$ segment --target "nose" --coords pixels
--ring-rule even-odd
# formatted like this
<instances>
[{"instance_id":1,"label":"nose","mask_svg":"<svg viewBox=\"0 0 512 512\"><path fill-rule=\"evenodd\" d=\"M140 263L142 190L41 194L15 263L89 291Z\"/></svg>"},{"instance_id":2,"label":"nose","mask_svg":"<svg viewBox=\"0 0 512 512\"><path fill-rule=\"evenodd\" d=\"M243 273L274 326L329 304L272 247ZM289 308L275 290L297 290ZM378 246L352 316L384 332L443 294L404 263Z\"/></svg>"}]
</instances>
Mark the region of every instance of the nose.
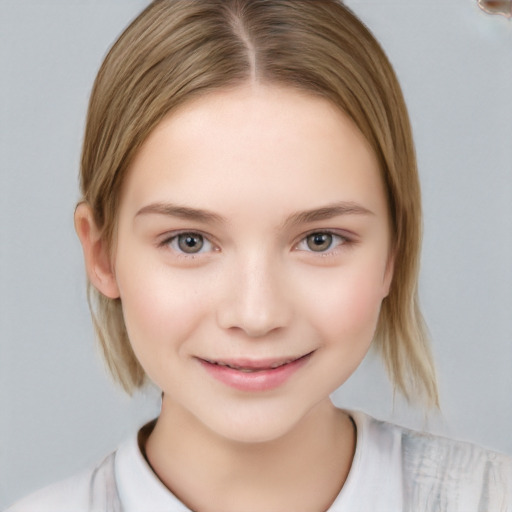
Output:
<instances>
[{"instance_id":1,"label":"nose","mask_svg":"<svg viewBox=\"0 0 512 512\"><path fill-rule=\"evenodd\" d=\"M258 259L233 267L225 274L224 295L218 305L217 320L220 327L224 329L242 331L249 337L258 338L283 328L289 323L292 313L291 295L286 284L283 274L275 262Z\"/></svg>"}]
</instances>

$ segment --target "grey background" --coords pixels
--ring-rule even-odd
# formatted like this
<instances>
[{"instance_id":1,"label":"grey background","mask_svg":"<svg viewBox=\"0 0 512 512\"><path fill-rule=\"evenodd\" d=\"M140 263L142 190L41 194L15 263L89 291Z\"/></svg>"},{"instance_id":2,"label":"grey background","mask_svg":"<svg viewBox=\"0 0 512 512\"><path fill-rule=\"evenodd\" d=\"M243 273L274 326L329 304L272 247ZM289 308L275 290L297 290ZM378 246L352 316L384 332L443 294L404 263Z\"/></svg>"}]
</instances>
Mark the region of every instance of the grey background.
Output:
<instances>
[{"instance_id":1,"label":"grey background","mask_svg":"<svg viewBox=\"0 0 512 512\"><path fill-rule=\"evenodd\" d=\"M151 390L130 400L112 386L96 353L85 298L85 281L79 245L73 231L72 216L77 196L77 169L87 101L93 79L107 48L131 18L148 3L140 0L0 0L0 509L30 491L72 473L97 460L158 411L158 394ZM338 404L362 409L379 417L443 433L512 453L512 153L512 21L482 13L472 0L347 0L348 4L363 18L383 44L400 77L413 121L424 196L425 226L421 298L432 336L442 396L442 414L426 421L423 414L394 399L379 362L371 355L346 385L334 395Z\"/></svg>"}]
</instances>

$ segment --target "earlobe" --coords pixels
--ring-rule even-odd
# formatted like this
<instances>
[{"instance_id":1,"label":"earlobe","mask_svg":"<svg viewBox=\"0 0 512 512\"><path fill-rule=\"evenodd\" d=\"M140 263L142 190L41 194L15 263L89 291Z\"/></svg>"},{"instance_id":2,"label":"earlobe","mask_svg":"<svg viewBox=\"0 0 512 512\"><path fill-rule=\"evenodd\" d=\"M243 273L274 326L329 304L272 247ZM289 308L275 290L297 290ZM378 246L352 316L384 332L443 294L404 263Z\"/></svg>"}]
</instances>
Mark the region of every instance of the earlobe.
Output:
<instances>
[{"instance_id":1,"label":"earlobe","mask_svg":"<svg viewBox=\"0 0 512 512\"><path fill-rule=\"evenodd\" d=\"M76 208L74 218L75 229L82 245L87 274L92 285L105 296L112 299L119 298L119 292L110 254L107 245L102 237L99 229L97 228L91 208L86 202L80 202Z\"/></svg>"},{"instance_id":2,"label":"earlobe","mask_svg":"<svg viewBox=\"0 0 512 512\"><path fill-rule=\"evenodd\" d=\"M393 280L395 261L395 252L393 251L389 256L385 269L384 278L383 285L384 283L383 292L384 290L383 298L386 298L389 294L391 286Z\"/></svg>"}]
</instances>

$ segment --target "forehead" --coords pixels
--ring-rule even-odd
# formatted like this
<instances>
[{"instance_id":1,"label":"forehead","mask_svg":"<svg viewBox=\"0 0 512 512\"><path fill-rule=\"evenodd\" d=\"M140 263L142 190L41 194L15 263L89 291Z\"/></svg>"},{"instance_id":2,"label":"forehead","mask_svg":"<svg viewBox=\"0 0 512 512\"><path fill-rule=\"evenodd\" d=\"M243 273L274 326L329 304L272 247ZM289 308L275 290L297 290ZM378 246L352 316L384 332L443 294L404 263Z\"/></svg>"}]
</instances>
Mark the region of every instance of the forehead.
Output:
<instances>
[{"instance_id":1,"label":"forehead","mask_svg":"<svg viewBox=\"0 0 512 512\"><path fill-rule=\"evenodd\" d=\"M146 202L186 201L189 206L216 209L225 209L238 203L260 208L263 203L276 209L288 207L298 209L316 208L319 201L328 202L363 200L375 203L374 207L386 210L382 182L375 155L364 137L350 119L327 100L289 88L249 85L235 89L211 93L186 104L165 118L148 137L132 163L123 187L121 203L142 207Z\"/></svg>"}]
</instances>

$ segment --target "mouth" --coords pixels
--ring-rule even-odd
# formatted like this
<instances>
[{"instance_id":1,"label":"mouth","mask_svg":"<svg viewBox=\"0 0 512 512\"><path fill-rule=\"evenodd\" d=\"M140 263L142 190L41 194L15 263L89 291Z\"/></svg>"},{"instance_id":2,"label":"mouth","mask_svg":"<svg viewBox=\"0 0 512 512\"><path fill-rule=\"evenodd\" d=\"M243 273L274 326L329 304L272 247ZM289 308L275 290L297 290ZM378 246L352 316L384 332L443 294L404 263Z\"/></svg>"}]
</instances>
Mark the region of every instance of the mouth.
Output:
<instances>
[{"instance_id":1,"label":"mouth","mask_svg":"<svg viewBox=\"0 0 512 512\"><path fill-rule=\"evenodd\" d=\"M208 374L224 384L241 391L250 392L257 392L266 391L277 388L283 384L305 365L313 355L314 351L312 351L300 356L268 359L263 360L241 359L219 359L197 358Z\"/></svg>"},{"instance_id":2,"label":"mouth","mask_svg":"<svg viewBox=\"0 0 512 512\"><path fill-rule=\"evenodd\" d=\"M274 370L289 364L306 358L312 354L312 352L305 354L305 355L283 359L263 360L256 361L240 360L212 360L203 358L202 360L209 364L227 368L245 373L253 373Z\"/></svg>"}]
</instances>

